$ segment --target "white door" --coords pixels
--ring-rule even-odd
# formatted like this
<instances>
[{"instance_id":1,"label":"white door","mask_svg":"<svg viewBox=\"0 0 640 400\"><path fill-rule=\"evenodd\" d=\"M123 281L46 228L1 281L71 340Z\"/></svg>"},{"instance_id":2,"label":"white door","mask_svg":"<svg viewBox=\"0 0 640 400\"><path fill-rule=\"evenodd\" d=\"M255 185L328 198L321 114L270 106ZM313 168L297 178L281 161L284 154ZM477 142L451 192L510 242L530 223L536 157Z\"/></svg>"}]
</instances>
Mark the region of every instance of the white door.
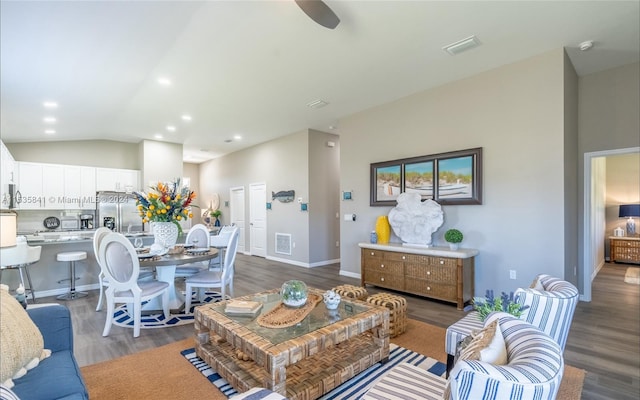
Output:
<instances>
[{"instance_id":1,"label":"white door","mask_svg":"<svg viewBox=\"0 0 640 400\"><path fill-rule=\"evenodd\" d=\"M251 255L257 256L266 257L266 241L267 237L266 220L266 185L263 183L258 183L254 184L250 184L250 221L249 225L250 229L250 237Z\"/></svg>"},{"instance_id":2,"label":"white door","mask_svg":"<svg viewBox=\"0 0 640 400\"><path fill-rule=\"evenodd\" d=\"M245 246L245 234L246 230L245 223L245 200L244 187L234 187L230 189L230 223L236 225L239 229L239 236L237 252L246 253Z\"/></svg>"}]
</instances>

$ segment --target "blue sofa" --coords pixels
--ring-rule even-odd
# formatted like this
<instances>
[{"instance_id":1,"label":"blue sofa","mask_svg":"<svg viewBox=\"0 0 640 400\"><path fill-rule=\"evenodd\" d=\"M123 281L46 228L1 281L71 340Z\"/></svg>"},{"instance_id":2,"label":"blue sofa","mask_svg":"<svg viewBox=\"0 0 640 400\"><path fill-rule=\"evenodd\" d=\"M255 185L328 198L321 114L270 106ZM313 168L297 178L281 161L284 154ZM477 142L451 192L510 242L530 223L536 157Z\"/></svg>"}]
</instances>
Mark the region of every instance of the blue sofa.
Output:
<instances>
[{"instance_id":1,"label":"blue sofa","mask_svg":"<svg viewBox=\"0 0 640 400\"><path fill-rule=\"evenodd\" d=\"M69 309L64 306L55 304L38 307L27 309L28 314L42 333L44 340L44 348L52 351L51 356L41 361L39 365L20 378L14 380L13 392L23 400L41 400L62 399L69 400L89 398L81 373L73 354L73 332Z\"/></svg>"}]
</instances>

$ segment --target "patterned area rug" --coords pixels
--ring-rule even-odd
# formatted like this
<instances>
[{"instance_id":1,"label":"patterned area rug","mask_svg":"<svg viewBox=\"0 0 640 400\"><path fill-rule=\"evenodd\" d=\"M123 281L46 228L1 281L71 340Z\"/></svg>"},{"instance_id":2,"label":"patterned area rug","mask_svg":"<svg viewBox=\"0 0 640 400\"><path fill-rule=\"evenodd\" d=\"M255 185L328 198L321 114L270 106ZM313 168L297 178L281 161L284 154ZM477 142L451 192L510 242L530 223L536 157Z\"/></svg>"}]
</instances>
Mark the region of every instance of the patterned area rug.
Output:
<instances>
[{"instance_id":1,"label":"patterned area rug","mask_svg":"<svg viewBox=\"0 0 640 400\"><path fill-rule=\"evenodd\" d=\"M359 399L375 382L384 373L392 367L400 363L405 362L415 365L439 376L443 376L446 371L446 365L434 359L390 343L390 357L388 362L384 364L377 363L361 373L320 398L322 400L334 400ZM205 362L196 356L195 349L191 348L181 351L181 354L227 397L229 397L237 393L235 389Z\"/></svg>"},{"instance_id":2,"label":"patterned area rug","mask_svg":"<svg viewBox=\"0 0 640 400\"><path fill-rule=\"evenodd\" d=\"M191 303L190 314L185 313L183 308L180 314L171 314L169 319L165 319L163 313L148 315L143 315L141 319L141 328L146 329L161 328L189 324L194 322L194 317L193 312L195 307L208 303L213 303L221 300L221 294L217 292L211 292L207 291L202 302L195 300ZM114 324L120 326L133 328L134 322L132 318L127 311L126 304L116 307L114 314Z\"/></svg>"},{"instance_id":3,"label":"patterned area rug","mask_svg":"<svg viewBox=\"0 0 640 400\"><path fill-rule=\"evenodd\" d=\"M632 284L640 285L640 268L638 267L628 267L628 268L625 274L624 282Z\"/></svg>"}]
</instances>

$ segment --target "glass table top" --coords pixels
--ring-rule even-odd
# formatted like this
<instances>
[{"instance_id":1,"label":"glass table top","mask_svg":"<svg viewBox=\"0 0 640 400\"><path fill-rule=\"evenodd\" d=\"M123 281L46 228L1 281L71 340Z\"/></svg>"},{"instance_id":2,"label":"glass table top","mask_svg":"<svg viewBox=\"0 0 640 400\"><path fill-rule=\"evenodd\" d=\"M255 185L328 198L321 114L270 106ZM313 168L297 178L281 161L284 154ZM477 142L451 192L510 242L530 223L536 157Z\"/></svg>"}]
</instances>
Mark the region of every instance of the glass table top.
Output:
<instances>
[{"instance_id":1,"label":"glass table top","mask_svg":"<svg viewBox=\"0 0 640 400\"><path fill-rule=\"evenodd\" d=\"M210 306L213 310L242 325L251 331L275 344L279 344L291 339L298 337L329 325L347 319L370 309L370 307L366 305L354 303L347 299L343 299L336 310L328 310L322 301L318 303L312 311L299 323L293 326L284 328L267 328L262 326L257 323L257 317L268 312L279 304L281 300L279 293L263 293L257 295L242 297L243 300L249 300L261 302L263 305L260 311L253 315L224 313L225 304L214 303ZM313 293L320 294L318 291Z\"/></svg>"}]
</instances>

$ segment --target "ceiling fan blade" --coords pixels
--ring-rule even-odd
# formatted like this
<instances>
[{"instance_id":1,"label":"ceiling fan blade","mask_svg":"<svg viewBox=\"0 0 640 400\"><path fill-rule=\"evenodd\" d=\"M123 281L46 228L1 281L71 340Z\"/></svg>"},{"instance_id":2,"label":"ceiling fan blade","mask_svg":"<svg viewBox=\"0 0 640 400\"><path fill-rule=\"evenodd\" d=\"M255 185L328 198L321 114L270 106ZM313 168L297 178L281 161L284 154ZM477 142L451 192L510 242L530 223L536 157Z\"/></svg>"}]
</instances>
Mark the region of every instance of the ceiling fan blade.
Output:
<instances>
[{"instance_id":1,"label":"ceiling fan blade","mask_svg":"<svg viewBox=\"0 0 640 400\"><path fill-rule=\"evenodd\" d=\"M329 29L334 29L339 24L340 20L334 12L321 0L295 0L295 3L313 20L317 23Z\"/></svg>"}]
</instances>

